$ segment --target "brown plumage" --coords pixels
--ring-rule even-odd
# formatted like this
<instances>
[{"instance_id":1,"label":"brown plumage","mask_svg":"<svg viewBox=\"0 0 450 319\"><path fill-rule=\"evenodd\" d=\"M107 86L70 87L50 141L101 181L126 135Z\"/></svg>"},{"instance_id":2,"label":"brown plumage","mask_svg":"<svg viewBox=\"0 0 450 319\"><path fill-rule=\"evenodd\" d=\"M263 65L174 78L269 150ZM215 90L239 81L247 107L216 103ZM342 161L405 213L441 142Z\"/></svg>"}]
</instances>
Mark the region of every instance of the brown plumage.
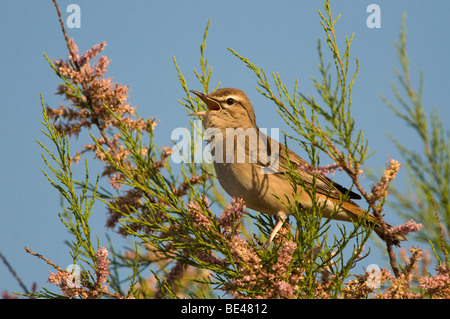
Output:
<instances>
[{"instance_id":1,"label":"brown plumage","mask_svg":"<svg viewBox=\"0 0 450 319\"><path fill-rule=\"evenodd\" d=\"M207 104L209 111L189 114L203 116L203 126L212 131L210 143L214 160L214 166L220 184L231 197L242 197L249 208L267 214L277 215L279 220L266 244L268 246L290 212L280 200L294 202L294 191L285 174L288 170L289 162L302 180L301 185L297 185L299 200L303 212L307 213L312 207L311 197L303 187L311 189L314 184L317 202L323 206L323 217L331 217L336 220L356 222L361 219L365 220L368 225L373 225L376 233L383 239L383 231L381 226L373 215L365 213L353 200L360 199L359 195L332 181L320 173L314 174L306 168L311 166L293 151L262 133L257 126L253 107L245 93L239 90L230 88L224 88L207 95L195 91L191 91ZM395 245L405 238L399 236L393 239ZM245 154L243 158L239 158L239 154ZM264 160L268 157L272 156L270 161ZM255 157L254 151L259 152ZM342 202L344 196L348 197Z\"/></svg>"}]
</instances>

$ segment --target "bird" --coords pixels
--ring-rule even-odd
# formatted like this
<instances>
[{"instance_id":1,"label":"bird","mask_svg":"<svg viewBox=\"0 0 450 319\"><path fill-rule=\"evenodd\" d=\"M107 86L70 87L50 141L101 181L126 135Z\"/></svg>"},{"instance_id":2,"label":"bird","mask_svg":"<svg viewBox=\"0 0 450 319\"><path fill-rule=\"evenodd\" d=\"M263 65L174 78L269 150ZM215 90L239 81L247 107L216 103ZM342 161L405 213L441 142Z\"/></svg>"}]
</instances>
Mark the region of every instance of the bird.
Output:
<instances>
[{"instance_id":1,"label":"bird","mask_svg":"<svg viewBox=\"0 0 450 319\"><path fill-rule=\"evenodd\" d=\"M284 144L276 141L262 132L257 125L254 109L245 92L234 88L220 88L209 94L204 94L194 90L189 90L206 104L207 110L202 112L190 113L189 116L199 116L203 118L203 125L208 133L214 168L219 182L222 187L231 197L242 198L248 208L264 214L274 215L278 217L278 221L263 247L268 248L291 211L287 207L286 202L294 203L297 196L301 212L306 213L310 212L314 205L311 194L311 189L315 186L316 202L323 207L322 217L341 221L356 222L361 219L366 221L365 225L372 226L375 232L380 238L384 239L384 232L381 224L374 215L367 213L352 200L361 200L361 196L349 190L320 173L316 173L304 168L312 166ZM301 184L295 185L297 193L286 175L290 167L295 170L301 180ZM396 245L405 238L399 235L390 239ZM276 161L276 166L268 161L268 157ZM392 229L391 225L386 224L388 229Z\"/></svg>"}]
</instances>

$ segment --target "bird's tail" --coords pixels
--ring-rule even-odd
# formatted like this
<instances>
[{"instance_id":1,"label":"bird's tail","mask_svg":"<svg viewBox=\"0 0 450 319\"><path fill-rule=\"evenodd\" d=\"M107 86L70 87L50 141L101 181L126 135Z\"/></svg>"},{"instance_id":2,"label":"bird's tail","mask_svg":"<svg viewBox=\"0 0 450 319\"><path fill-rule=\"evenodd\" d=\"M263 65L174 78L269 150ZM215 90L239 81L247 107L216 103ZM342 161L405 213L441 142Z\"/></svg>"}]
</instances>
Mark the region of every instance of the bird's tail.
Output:
<instances>
[{"instance_id":1,"label":"bird's tail","mask_svg":"<svg viewBox=\"0 0 450 319\"><path fill-rule=\"evenodd\" d=\"M402 241L406 241L407 239L403 236L399 234L397 234L393 233L395 234L391 234L387 235L390 236L390 239L394 245L399 246L400 242ZM376 223L374 229L375 233L383 240L386 241L382 225L380 223ZM387 231L389 232L392 228L393 230L393 226L389 225L390 224L385 223L387 227Z\"/></svg>"},{"instance_id":2,"label":"bird's tail","mask_svg":"<svg viewBox=\"0 0 450 319\"><path fill-rule=\"evenodd\" d=\"M367 221L368 226L373 226L375 232L382 240L386 241L386 236L388 236L394 245L399 246L401 241L406 241L407 239L403 236L399 234L391 233L390 234L390 230L394 227L386 223L387 231L387 235L384 232L382 224L377 219L374 215L365 213L358 205L352 202L345 202L341 204L341 208L345 211L346 214L337 214L341 215L336 219L347 221L357 222L362 219Z\"/></svg>"}]
</instances>

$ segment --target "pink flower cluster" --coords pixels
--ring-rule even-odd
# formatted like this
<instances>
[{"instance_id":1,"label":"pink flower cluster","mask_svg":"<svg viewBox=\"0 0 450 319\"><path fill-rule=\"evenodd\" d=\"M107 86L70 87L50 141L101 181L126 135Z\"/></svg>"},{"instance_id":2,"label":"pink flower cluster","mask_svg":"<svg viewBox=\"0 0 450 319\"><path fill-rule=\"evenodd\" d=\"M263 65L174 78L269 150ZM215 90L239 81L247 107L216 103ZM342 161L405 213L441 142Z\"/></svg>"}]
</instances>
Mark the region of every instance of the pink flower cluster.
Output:
<instances>
[{"instance_id":1,"label":"pink flower cluster","mask_svg":"<svg viewBox=\"0 0 450 319\"><path fill-rule=\"evenodd\" d=\"M218 220L219 225L223 230L229 236L233 233L239 233L240 222L244 214L246 214L245 207L245 201L241 198L232 198L231 202L231 206L230 206L223 211L221 216Z\"/></svg>"},{"instance_id":2,"label":"pink flower cluster","mask_svg":"<svg viewBox=\"0 0 450 319\"><path fill-rule=\"evenodd\" d=\"M408 252L412 253L410 258L403 257L405 264L399 276L395 277L386 269L381 269L377 276L380 285L375 287L367 284L371 278L371 274L367 273L363 276L355 280L348 282L344 290L344 298L357 298L406 299L422 299L427 298L450 299L450 269L445 262L436 267L436 275L430 275L425 266L420 274L418 268L419 263L422 259L422 250L417 248L413 248Z\"/></svg>"},{"instance_id":3,"label":"pink flower cluster","mask_svg":"<svg viewBox=\"0 0 450 319\"><path fill-rule=\"evenodd\" d=\"M60 124L55 127L69 135L78 135L83 127L89 128L93 125L103 130L113 127L118 127L118 122L111 113L108 108L115 113L118 117L123 119L126 126L135 130L147 130L155 126L156 122L139 118L134 120L125 115L133 116L135 112L135 107L130 107L127 102L128 94L128 86L124 86L117 83L112 83L112 79L104 77L110 62L106 56L100 56L93 67L90 62L107 46L105 42L95 45L81 56L78 55L78 47L71 38L68 45L75 56L74 58L70 53L68 61L58 60L53 60L54 65L59 76L65 80L64 84L59 85L57 94L64 96L66 100L76 107L72 107L68 108L62 105L57 109L46 108L51 117L55 120L59 120Z\"/></svg>"},{"instance_id":4,"label":"pink flower cluster","mask_svg":"<svg viewBox=\"0 0 450 319\"><path fill-rule=\"evenodd\" d=\"M315 167L307 163L303 163L299 165L299 168L310 173L318 173L324 175L331 174L329 173L334 174L337 170L342 171L342 167L340 164L336 163L331 164L323 166L319 166Z\"/></svg>"},{"instance_id":5,"label":"pink flower cluster","mask_svg":"<svg viewBox=\"0 0 450 319\"><path fill-rule=\"evenodd\" d=\"M72 271L64 270L56 266L58 271L55 273L50 273L47 281L53 285L59 286L64 294L71 298L80 297L84 299L89 298L98 298L105 294L110 296L114 296L108 290L108 285L104 286L102 285L107 282L109 275L109 265L110 261L107 259L108 253L107 247L102 247L97 251L96 256L97 269L95 273L96 275L96 280L95 285L92 285L83 278L82 274L78 274Z\"/></svg>"},{"instance_id":6,"label":"pink flower cluster","mask_svg":"<svg viewBox=\"0 0 450 319\"><path fill-rule=\"evenodd\" d=\"M70 53L67 60L52 60L55 70L64 83L59 85L56 93L63 96L70 105L61 105L55 109L47 107L47 113L54 123L55 128L69 136L78 136L83 128L90 129L97 126L101 136L96 138L96 142L110 155L113 160L130 168L130 164L127 159L130 153L129 149L122 145L120 138L120 129L122 125L130 130L151 132L158 122L153 119L133 118L136 109L128 104L128 87L117 83L113 83L111 78L104 77L110 62L106 56L99 56L96 62L90 63L105 49L106 43L97 44L80 56L78 52L78 48L73 40L69 39L67 43ZM105 162L107 156L94 144L83 145L83 150L73 157L74 162L78 161L82 153L93 151L98 159ZM116 174L117 172L109 166L105 166L103 174L110 177L112 186L118 189L122 178Z\"/></svg>"},{"instance_id":7,"label":"pink flower cluster","mask_svg":"<svg viewBox=\"0 0 450 319\"><path fill-rule=\"evenodd\" d=\"M424 295L434 297L441 298L450 299L450 270L449 266L445 264L441 264L435 268L437 272L437 274L433 276L426 276L419 279L419 288L424 289Z\"/></svg>"},{"instance_id":8,"label":"pink flower cluster","mask_svg":"<svg viewBox=\"0 0 450 319\"><path fill-rule=\"evenodd\" d=\"M107 284L104 288L102 285L107 282L108 279L110 274L109 271L109 266L110 262L107 258L108 254L108 251L106 247L100 247L96 255L97 262L96 279L97 277L96 283L98 287L101 287L104 289L107 289Z\"/></svg>"},{"instance_id":9,"label":"pink flower cluster","mask_svg":"<svg viewBox=\"0 0 450 319\"><path fill-rule=\"evenodd\" d=\"M395 160L389 158L389 164L386 164L386 169L384 172L384 174L378 183L372 188L372 192L371 197L373 202L386 198L388 195L388 188L391 181L395 179L395 177L402 166L402 164Z\"/></svg>"},{"instance_id":10,"label":"pink flower cluster","mask_svg":"<svg viewBox=\"0 0 450 319\"><path fill-rule=\"evenodd\" d=\"M230 206L223 210L221 216L217 219L217 223L219 226L219 230L215 229L212 224L212 213L209 208L209 203L205 197L202 197L202 204L205 208L204 209L196 202L190 202L188 205L188 213L195 226L201 228L205 228L209 231L215 233L218 237L222 237L226 241L230 240L234 235L237 239L240 232L240 225L242 217L246 214L244 201L240 198L233 198ZM223 267L229 264L226 259L219 258L211 252L206 252L205 250L201 250L197 254L198 259L212 265L217 265Z\"/></svg>"},{"instance_id":11,"label":"pink flower cluster","mask_svg":"<svg viewBox=\"0 0 450 319\"><path fill-rule=\"evenodd\" d=\"M55 273L50 272L50 274L47 281L53 285L58 285L64 294L71 298L80 296L83 298L87 298L87 294L85 289L78 286L74 280L74 276L71 272L67 271L59 271Z\"/></svg>"},{"instance_id":12,"label":"pink flower cluster","mask_svg":"<svg viewBox=\"0 0 450 319\"><path fill-rule=\"evenodd\" d=\"M240 234L240 225L242 217L247 213L245 209L245 203L242 198L232 198L230 206L223 210L222 214L217 220L220 229L225 238L229 238L234 234ZM212 213L209 207L209 203L206 197L202 196L202 207L198 202L192 201L187 205L189 216L196 226L201 227L211 227L212 217Z\"/></svg>"},{"instance_id":13,"label":"pink flower cluster","mask_svg":"<svg viewBox=\"0 0 450 319\"><path fill-rule=\"evenodd\" d=\"M240 229L242 217L247 213L245 209L245 204L242 198L233 198L229 207L223 210L222 214L217 220L218 230L213 223L213 219L208 202L203 199L201 205L195 201L188 204L188 214L196 226L212 233L221 238L221 242L224 242L230 255L223 258L217 257L214 253L205 250L201 250L195 255L198 259L215 267L228 268L233 264L233 269L237 269L238 276L225 284L223 289L231 294L235 297L242 297L238 291L261 291L254 297L263 298L292 298L294 291L297 287L296 284L302 275L302 271L289 271L293 255L298 245L291 241L284 241L278 251L278 257L276 261L273 265L265 265L262 260L257 249L250 243L240 235L241 231ZM290 272L292 275L285 275Z\"/></svg>"},{"instance_id":14,"label":"pink flower cluster","mask_svg":"<svg viewBox=\"0 0 450 319\"><path fill-rule=\"evenodd\" d=\"M290 270L292 258L297 246L293 241L285 241L279 251L278 259L272 266L264 264L256 251L249 243L239 236L234 236L230 242L228 243L234 263L238 268L240 276L232 280L224 285L224 289L235 297L240 297L245 296L249 292L256 293L250 295L254 298L272 299L285 298L293 298L297 292L298 288L298 283L303 277L303 270L299 269ZM243 296L240 292L244 292Z\"/></svg>"},{"instance_id":15,"label":"pink flower cluster","mask_svg":"<svg viewBox=\"0 0 450 319\"><path fill-rule=\"evenodd\" d=\"M423 226L424 225L420 223L418 224L413 220L411 218L411 220L402 225L397 226L392 228L387 231L389 231L389 235L394 236L396 235L405 236L411 233L412 232L418 232Z\"/></svg>"},{"instance_id":16,"label":"pink flower cluster","mask_svg":"<svg viewBox=\"0 0 450 319\"><path fill-rule=\"evenodd\" d=\"M204 206L206 207L203 210L199 203L195 202L191 202L187 205L188 209L188 213L195 224L199 227L208 227L211 225L211 221L210 217L208 217L202 212L204 211L211 216L212 213L209 209L209 203L206 197L202 197L202 201Z\"/></svg>"}]
</instances>

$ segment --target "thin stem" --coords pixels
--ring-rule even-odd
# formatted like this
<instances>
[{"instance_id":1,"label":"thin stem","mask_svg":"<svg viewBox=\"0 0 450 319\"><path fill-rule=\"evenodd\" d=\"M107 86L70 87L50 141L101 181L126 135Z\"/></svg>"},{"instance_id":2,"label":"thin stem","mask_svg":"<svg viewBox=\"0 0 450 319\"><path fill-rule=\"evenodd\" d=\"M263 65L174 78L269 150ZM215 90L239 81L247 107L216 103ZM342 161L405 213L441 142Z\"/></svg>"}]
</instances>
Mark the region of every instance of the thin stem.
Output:
<instances>
[{"instance_id":1,"label":"thin stem","mask_svg":"<svg viewBox=\"0 0 450 319\"><path fill-rule=\"evenodd\" d=\"M0 251L0 258L8 269L9 271L17 281L18 283L21 287L24 290L25 294L29 294L29 292L25 285L14 269L12 267Z\"/></svg>"}]
</instances>

